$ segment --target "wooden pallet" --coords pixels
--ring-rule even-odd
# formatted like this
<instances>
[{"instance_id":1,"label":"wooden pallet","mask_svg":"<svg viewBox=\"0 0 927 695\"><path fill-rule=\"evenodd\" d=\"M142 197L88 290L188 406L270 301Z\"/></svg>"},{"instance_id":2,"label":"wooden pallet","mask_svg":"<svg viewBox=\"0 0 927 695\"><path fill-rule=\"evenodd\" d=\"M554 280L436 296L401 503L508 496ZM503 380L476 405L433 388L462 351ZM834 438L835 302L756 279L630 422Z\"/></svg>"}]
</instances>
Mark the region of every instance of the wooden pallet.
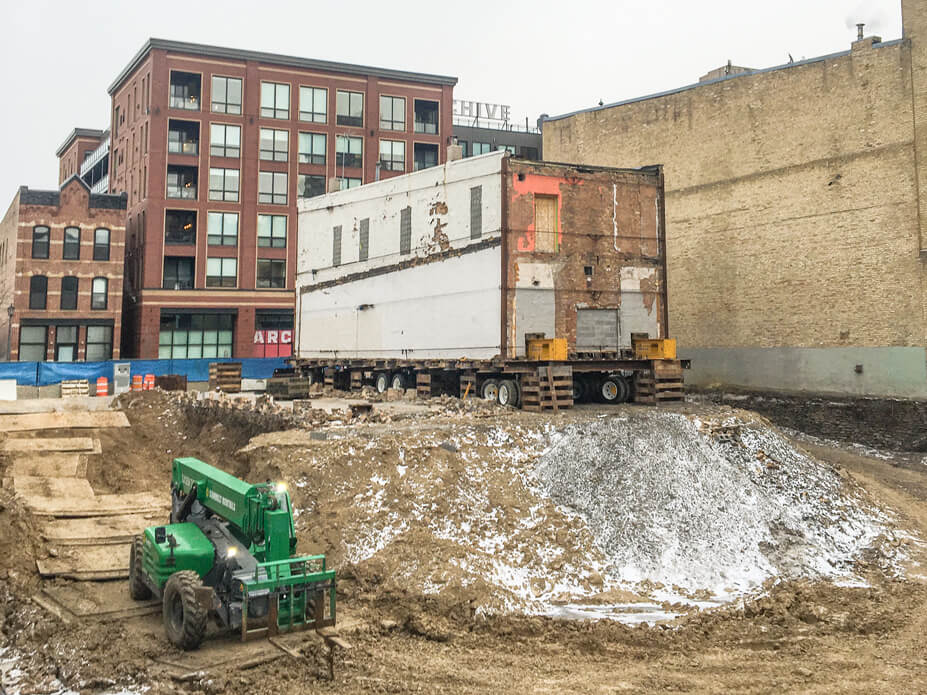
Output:
<instances>
[{"instance_id":1,"label":"wooden pallet","mask_svg":"<svg viewBox=\"0 0 927 695\"><path fill-rule=\"evenodd\" d=\"M426 371L420 371L416 373L416 394L418 398L426 399L431 397L432 393L432 377L430 372Z\"/></svg>"},{"instance_id":2,"label":"wooden pallet","mask_svg":"<svg viewBox=\"0 0 927 695\"><path fill-rule=\"evenodd\" d=\"M533 412L550 411L556 411L573 407L572 392L572 368L568 365L559 365L549 364L538 367L522 377L521 384L521 403L522 409Z\"/></svg>"},{"instance_id":3,"label":"wooden pallet","mask_svg":"<svg viewBox=\"0 0 927 695\"><path fill-rule=\"evenodd\" d=\"M334 388L336 370L332 367L328 367L323 370L323 382L324 386Z\"/></svg>"},{"instance_id":4,"label":"wooden pallet","mask_svg":"<svg viewBox=\"0 0 927 695\"><path fill-rule=\"evenodd\" d=\"M166 391L178 391L185 392L187 389L187 375L168 374L155 377L155 386L160 389Z\"/></svg>"},{"instance_id":5,"label":"wooden pallet","mask_svg":"<svg viewBox=\"0 0 927 695\"><path fill-rule=\"evenodd\" d=\"M62 398L73 397L89 396L89 381L85 379L81 379L77 380L65 380L60 383Z\"/></svg>"},{"instance_id":6,"label":"wooden pallet","mask_svg":"<svg viewBox=\"0 0 927 695\"><path fill-rule=\"evenodd\" d=\"M350 389L353 391L357 390L361 390L363 386L363 378L364 372L361 370L352 370L350 373Z\"/></svg>"},{"instance_id":7,"label":"wooden pallet","mask_svg":"<svg viewBox=\"0 0 927 695\"><path fill-rule=\"evenodd\" d=\"M267 383L266 393L282 400L304 399L309 397L311 384L309 379L292 376L270 377Z\"/></svg>"},{"instance_id":8,"label":"wooden pallet","mask_svg":"<svg viewBox=\"0 0 927 695\"><path fill-rule=\"evenodd\" d=\"M636 373L634 402L643 404L656 405L666 402L676 402L685 401L683 369L679 360L653 360L651 370Z\"/></svg>"},{"instance_id":9,"label":"wooden pallet","mask_svg":"<svg viewBox=\"0 0 927 695\"><path fill-rule=\"evenodd\" d=\"M464 372L459 374L459 396L460 398L477 396L476 382L476 377L475 373L469 372Z\"/></svg>"},{"instance_id":10,"label":"wooden pallet","mask_svg":"<svg viewBox=\"0 0 927 695\"><path fill-rule=\"evenodd\" d=\"M226 393L237 393L241 392L241 384L242 364L238 362L209 363L209 390L219 390Z\"/></svg>"}]
</instances>

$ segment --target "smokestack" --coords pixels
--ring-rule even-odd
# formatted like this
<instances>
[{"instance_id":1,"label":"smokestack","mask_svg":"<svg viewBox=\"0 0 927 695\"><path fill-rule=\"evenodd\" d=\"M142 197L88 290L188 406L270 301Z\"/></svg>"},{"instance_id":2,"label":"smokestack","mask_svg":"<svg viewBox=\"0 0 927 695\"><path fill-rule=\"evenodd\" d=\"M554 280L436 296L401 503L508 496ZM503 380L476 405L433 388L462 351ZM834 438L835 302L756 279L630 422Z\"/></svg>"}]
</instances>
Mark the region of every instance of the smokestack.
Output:
<instances>
[{"instance_id":1,"label":"smokestack","mask_svg":"<svg viewBox=\"0 0 927 695\"><path fill-rule=\"evenodd\" d=\"M864 23L857 23L856 25L858 32L858 36L857 40L862 40L864 37Z\"/></svg>"}]
</instances>

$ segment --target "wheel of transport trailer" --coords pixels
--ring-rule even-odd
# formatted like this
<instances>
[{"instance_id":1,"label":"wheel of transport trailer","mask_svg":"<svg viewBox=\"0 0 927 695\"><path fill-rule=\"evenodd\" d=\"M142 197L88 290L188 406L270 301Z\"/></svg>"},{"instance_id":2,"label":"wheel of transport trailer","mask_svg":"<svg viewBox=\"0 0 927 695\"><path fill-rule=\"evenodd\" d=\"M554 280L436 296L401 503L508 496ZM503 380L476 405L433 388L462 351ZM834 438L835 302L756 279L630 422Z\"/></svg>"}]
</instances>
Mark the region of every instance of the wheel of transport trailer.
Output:
<instances>
[{"instance_id":1,"label":"wheel of transport trailer","mask_svg":"<svg viewBox=\"0 0 927 695\"><path fill-rule=\"evenodd\" d=\"M399 389L401 390L405 388L405 377L402 372L394 373L390 382L390 387L394 389Z\"/></svg>"},{"instance_id":2,"label":"wheel of transport trailer","mask_svg":"<svg viewBox=\"0 0 927 695\"><path fill-rule=\"evenodd\" d=\"M192 650L198 648L205 636L208 614L206 608L199 603L196 596L196 589L202 586L202 581L195 571L180 571L171 575L165 585L162 601L163 622L168 639L174 645L185 650Z\"/></svg>"},{"instance_id":3,"label":"wheel of transport trailer","mask_svg":"<svg viewBox=\"0 0 927 695\"><path fill-rule=\"evenodd\" d=\"M499 405L518 407L520 399L520 392L517 383L513 380L505 379L498 382L497 395Z\"/></svg>"},{"instance_id":4,"label":"wheel of transport trailer","mask_svg":"<svg viewBox=\"0 0 927 695\"><path fill-rule=\"evenodd\" d=\"M310 370L305 373L304 378L309 386L310 386L316 382L316 378L314 372Z\"/></svg>"},{"instance_id":5,"label":"wheel of transport trailer","mask_svg":"<svg viewBox=\"0 0 927 695\"><path fill-rule=\"evenodd\" d=\"M631 394L631 387L630 383L628 379L624 377L618 377L619 386L621 387L621 392L619 396L619 402L623 403L629 401Z\"/></svg>"},{"instance_id":6,"label":"wheel of transport trailer","mask_svg":"<svg viewBox=\"0 0 927 695\"><path fill-rule=\"evenodd\" d=\"M134 538L133 543L130 549L129 566L129 589L130 597L134 600L146 600L151 598L152 594L150 589L143 580L141 567L142 563L142 543L143 537L139 535Z\"/></svg>"},{"instance_id":7,"label":"wheel of transport trailer","mask_svg":"<svg viewBox=\"0 0 927 695\"><path fill-rule=\"evenodd\" d=\"M572 399L574 403L584 401L587 390L587 385L583 377L575 376L572 381Z\"/></svg>"},{"instance_id":8,"label":"wheel of transport trailer","mask_svg":"<svg viewBox=\"0 0 927 695\"><path fill-rule=\"evenodd\" d=\"M378 372L375 377L375 388L378 393L384 393L388 389L390 381L388 373L382 372Z\"/></svg>"},{"instance_id":9,"label":"wheel of transport trailer","mask_svg":"<svg viewBox=\"0 0 927 695\"><path fill-rule=\"evenodd\" d=\"M487 379L482 384L480 388L480 395L485 400L494 401L498 400L499 381L495 379Z\"/></svg>"},{"instance_id":10,"label":"wheel of transport trailer","mask_svg":"<svg viewBox=\"0 0 927 695\"><path fill-rule=\"evenodd\" d=\"M619 403L622 392L622 381L621 377L607 376L600 380L598 387L597 394L599 400L604 403Z\"/></svg>"}]
</instances>

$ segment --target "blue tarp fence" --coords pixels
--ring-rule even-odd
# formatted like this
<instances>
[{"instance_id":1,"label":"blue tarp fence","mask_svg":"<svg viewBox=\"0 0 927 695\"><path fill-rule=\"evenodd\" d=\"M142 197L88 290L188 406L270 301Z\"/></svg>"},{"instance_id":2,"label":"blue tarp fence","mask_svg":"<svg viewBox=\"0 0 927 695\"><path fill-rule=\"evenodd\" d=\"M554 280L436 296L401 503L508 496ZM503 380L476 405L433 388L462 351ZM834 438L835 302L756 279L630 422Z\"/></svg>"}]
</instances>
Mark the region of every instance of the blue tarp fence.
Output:
<instances>
[{"instance_id":1,"label":"blue tarp fence","mask_svg":"<svg viewBox=\"0 0 927 695\"><path fill-rule=\"evenodd\" d=\"M93 384L100 375L113 380L113 364L117 363L130 363L130 374L163 376L169 374L185 375L189 381L208 382L209 364L217 362L240 362L242 366L242 378L259 379L271 377L275 369L287 366L284 358L233 358L225 359L205 358L199 359L119 360L100 362L0 362L0 379L16 379L18 386L44 386L72 379L87 379Z\"/></svg>"}]
</instances>

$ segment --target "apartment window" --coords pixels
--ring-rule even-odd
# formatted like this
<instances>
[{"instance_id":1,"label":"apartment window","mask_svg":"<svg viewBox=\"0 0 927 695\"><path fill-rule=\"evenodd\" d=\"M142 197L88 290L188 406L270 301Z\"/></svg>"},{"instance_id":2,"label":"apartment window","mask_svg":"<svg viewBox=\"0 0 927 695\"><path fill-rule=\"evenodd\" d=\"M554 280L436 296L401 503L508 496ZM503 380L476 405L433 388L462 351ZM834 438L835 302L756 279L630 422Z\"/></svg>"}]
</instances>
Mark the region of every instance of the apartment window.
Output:
<instances>
[{"instance_id":1,"label":"apartment window","mask_svg":"<svg viewBox=\"0 0 927 695\"><path fill-rule=\"evenodd\" d=\"M208 245L221 246L236 246L238 241L238 224L239 218L238 213L208 212L208 218L207 241Z\"/></svg>"},{"instance_id":2,"label":"apartment window","mask_svg":"<svg viewBox=\"0 0 927 695\"><path fill-rule=\"evenodd\" d=\"M233 333L234 316L230 314L162 314L160 322L159 343L159 359L210 358L226 358L232 356Z\"/></svg>"},{"instance_id":3,"label":"apartment window","mask_svg":"<svg viewBox=\"0 0 927 695\"><path fill-rule=\"evenodd\" d=\"M62 257L66 260L79 260L80 254L80 228L71 226L64 229L63 240L63 250Z\"/></svg>"},{"instance_id":4,"label":"apartment window","mask_svg":"<svg viewBox=\"0 0 927 695\"><path fill-rule=\"evenodd\" d=\"M298 175L297 197L302 198L308 198L324 194L326 191L325 177L316 175Z\"/></svg>"},{"instance_id":5,"label":"apartment window","mask_svg":"<svg viewBox=\"0 0 927 695\"><path fill-rule=\"evenodd\" d=\"M405 131L405 98L399 97L386 96L380 95L380 128L386 130Z\"/></svg>"},{"instance_id":6,"label":"apartment window","mask_svg":"<svg viewBox=\"0 0 927 695\"><path fill-rule=\"evenodd\" d=\"M194 285L194 258L186 257L164 257L164 263L162 288L172 290L182 290L193 289Z\"/></svg>"},{"instance_id":7,"label":"apartment window","mask_svg":"<svg viewBox=\"0 0 927 695\"><path fill-rule=\"evenodd\" d=\"M47 326L21 326L20 331L20 342L18 359L21 361L45 361L47 352Z\"/></svg>"},{"instance_id":8,"label":"apartment window","mask_svg":"<svg viewBox=\"0 0 927 695\"><path fill-rule=\"evenodd\" d=\"M197 167L169 165L167 169L167 197L172 198L193 200L197 200Z\"/></svg>"},{"instance_id":9,"label":"apartment window","mask_svg":"<svg viewBox=\"0 0 927 695\"><path fill-rule=\"evenodd\" d=\"M108 279L104 277L97 277L92 280L91 303L91 310L105 310L107 307L107 301Z\"/></svg>"},{"instance_id":10,"label":"apartment window","mask_svg":"<svg viewBox=\"0 0 927 695\"><path fill-rule=\"evenodd\" d=\"M286 248L287 218L285 215L268 215L258 214L257 239L258 247L282 248Z\"/></svg>"},{"instance_id":11,"label":"apartment window","mask_svg":"<svg viewBox=\"0 0 927 695\"><path fill-rule=\"evenodd\" d=\"M69 326L57 325L55 333L55 361L62 362L72 362L77 358L78 326Z\"/></svg>"},{"instance_id":12,"label":"apartment window","mask_svg":"<svg viewBox=\"0 0 927 695\"><path fill-rule=\"evenodd\" d=\"M364 261L368 260L369 252L369 218L360 219L359 226L359 236L358 259L360 261Z\"/></svg>"},{"instance_id":13,"label":"apartment window","mask_svg":"<svg viewBox=\"0 0 927 695\"><path fill-rule=\"evenodd\" d=\"M237 202L239 198L239 169L214 168L210 168L209 187L209 199L218 201Z\"/></svg>"},{"instance_id":14,"label":"apartment window","mask_svg":"<svg viewBox=\"0 0 927 695\"><path fill-rule=\"evenodd\" d=\"M171 71L170 76L170 107L179 109L192 110L199 110L201 78L199 74L175 71Z\"/></svg>"},{"instance_id":15,"label":"apartment window","mask_svg":"<svg viewBox=\"0 0 927 695\"><path fill-rule=\"evenodd\" d=\"M492 147L490 143L478 142L472 142L471 153L473 156L487 153L492 151Z\"/></svg>"},{"instance_id":16,"label":"apartment window","mask_svg":"<svg viewBox=\"0 0 927 695\"><path fill-rule=\"evenodd\" d=\"M64 276L61 281L60 310L76 310L78 297L78 278L74 276Z\"/></svg>"},{"instance_id":17,"label":"apartment window","mask_svg":"<svg viewBox=\"0 0 927 695\"><path fill-rule=\"evenodd\" d=\"M358 187L362 185L362 181L360 178L346 177L340 177L336 179L338 190L345 190Z\"/></svg>"},{"instance_id":18,"label":"apartment window","mask_svg":"<svg viewBox=\"0 0 927 695\"><path fill-rule=\"evenodd\" d=\"M191 245L196 243L196 215L195 211L182 210L167 210L165 216L165 244L172 245Z\"/></svg>"},{"instance_id":19,"label":"apartment window","mask_svg":"<svg viewBox=\"0 0 927 695\"><path fill-rule=\"evenodd\" d=\"M521 157L527 159L537 161L539 157L538 149L535 147L523 146L521 152Z\"/></svg>"},{"instance_id":20,"label":"apartment window","mask_svg":"<svg viewBox=\"0 0 927 695\"><path fill-rule=\"evenodd\" d=\"M168 152L176 154L194 155L198 154L199 124L194 122L174 120L169 120L168 141Z\"/></svg>"},{"instance_id":21,"label":"apartment window","mask_svg":"<svg viewBox=\"0 0 927 695\"><path fill-rule=\"evenodd\" d=\"M341 265L342 239L342 225L333 226L332 247L332 266L336 267Z\"/></svg>"},{"instance_id":22,"label":"apartment window","mask_svg":"<svg viewBox=\"0 0 927 695\"><path fill-rule=\"evenodd\" d=\"M290 85L283 83L261 82L261 117L268 118L285 119L289 119L289 105Z\"/></svg>"},{"instance_id":23,"label":"apartment window","mask_svg":"<svg viewBox=\"0 0 927 695\"><path fill-rule=\"evenodd\" d=\"M380 164L383 169L391 171L405 171L405 143L400 141L380 140Z\"/></svg>"},{"instance_id":24,"label":"apartment window","mask_svg":"<svg viewBox=\"0 0 927 695\"><path fill-rule=\"evenodd\" d=\"M286 261L273 259L257 259L257 273L256 288L265 288L284 289L286 286Z\"/></svg>"},{"instance_id":25,"label":"apartment window","mask_svg":"<svg viewBox=\"0 0 927 695\"><path fill-rule=\"evenodd\" d=\"M363 127L363 93L338 90L336 94L336 125Z\"/></svg>"},{"instance_id":26,"label":"apartment window","mask_svg":"<svg viewBox=\"0 0 927 695\"><path fill-rule=\"evenodd\" d=\"M88 325L86 329L86 347L85 358L87 362L96 361L105 361L112 359L113 335L113 326L98 326Z\"/></svg>"},{"instance_id":27,"label":"apartment window","mask_svg":"<svg viewBox=\"0 0 927 695\"><path fill-rule=\"evenodd\" d=\"M242 80L238 78L212 76L211 106L212 112L240 115L242 111Z\"/></svg>"},{"instance_id":28,"label":"apartment window","mask_svg":"<svg viewBox=\"0 0 927 695\"><path fill-rule=\"evenodd\" d=\"M458 140L458 144L461 148L461 157L469 157L468 150L468 142L464 140Z\"/></svg>"},{"instance_id":29,"label":"apartment window","mask_svg":"<svg viewBox=\"0 0 927 695\"><path fill-rule=\"evenodd\" d=\"M41 259L49 259L50 229L48 226L40 225L33 227L32 242L32 258Z\"/></svg>"},{"instance_id":30,"label":"apartment window","mask_svg":"<svg viewBox=\"0 0 927 695\"><path fill-rule=\"evenodd\" d=\"M320 165L324 165L326 161L327 138L326 134L311 133L299 133L298 138L298 159L299 163L304 163Z\"/></svg>"},{"instance_id":31,"label":"apartment window","mask_svg":"<svg viewBox=\"0 0 927 695\"><path fill-rule=\"evenodd\" d=\"M241 127L237 125L222 124L214 123L210 127L210 154L214 156L234 158L239 158L241 145Z\"/></svg>"},{"instance_id":32,"label":"apartment window","mask_svg":"<svg viewBox=\"0 0 927 695\"><path fill-rule=\"evenodd\" d=\"M259 203L276 204L287 205L287 174L279 172L259 172Z\"/></svg>"},{"instance_id":33,"label":"apartment window","mask_svg":"<svg viewBox=\"0 0 927 695\"><path fill-rule=\"evenodd\" d=\"M416 171L436 166L438 162L438 146L430 144L414 143L414 170Z\"/></svg>"},{"instance_id":34,"label":"apartment window","mask_svg":"<svg viewBox=\"0 0 927 695\"><path fill-rule=\"evenodd\" d=\"M237 258L207 258L206 273L206 287L224 287L228 288L235 287L237 283Z\"/></svg>"},{"instance_id":35,"label":"apartment window","mask_svg":"<svg viewBox=\"0 0 927 695\"><path fill-rule=\"evenodd\" d=\"M363 137L336 136L336 167L351 167L360 168L362 165Z\"/></svg>"},{"instance_id":36,"label":"apartment window","mask_svg":"<svg viewBox=\"0 0 927 695\"><path fill-rule=\"evenodd\" d=\"M47 289L47 276L35 275L30 278L29 309L42 310L46 309Z\"/></svg>"},{"instance_id":37,"label":"apartment window","mask_svg":"<svg viewBox=\"0 0 927 695\"><path fill-rule=\"evenodd\" d=\"M97 228L94 233L93 256L93 261L109 261L110 257L110 230L105 228Z\"/></svg>"},{"instance_id":38,"label":"apartment window","mask_svg":"<svg viewBox=\"0 0 927 695\"><path fill-rule=\"evenodd\" d=\"M411 207L408 206L400 210L400 254L404 255L411 253Z\"/></svg>"},{"instance_id":39,"label":"apartment window","mask_svg":"<svg viewBox=\"0 0 927 695\"><path fill-rule=\"evenodd\" d=\"M264 160L286 162L288 153L288 140L289 132L285 130L262 128L260 130L260 159Z\"/></svg>"},{"instance_id":40,"label":"apartment window","mask_svg":"<svg viewBox=\"0 0 927 695\"><path fill-rule=\"evenodd\" d=\"M434 134L438 134L438 121L439 107L438 102L416 99L414 102L414 118L415 120L414 129L416 133Z\"/></svg>"},{"instance_id":41,"label":"apartment window","mask_svg":"<svg viewBox=\"0 0 927 695\"><path fill-rule=\"evenodd\" d=\"M498 151L504 151L514 156L516 152L515 146L509 145L499 145L497 148Z\"/></svg>"},{"instance_id":42,"label":"apartment window","mask_svg":"<svg viewBox=\"0 0 927 695\"><path fill-rule=\"evenodd\" d=\"M299 107L299 120L318 123L325 123L327 120L327 89L323 88L307 87L299 87L299 94L300 98Z\"/></svg>"}]
</instances>

